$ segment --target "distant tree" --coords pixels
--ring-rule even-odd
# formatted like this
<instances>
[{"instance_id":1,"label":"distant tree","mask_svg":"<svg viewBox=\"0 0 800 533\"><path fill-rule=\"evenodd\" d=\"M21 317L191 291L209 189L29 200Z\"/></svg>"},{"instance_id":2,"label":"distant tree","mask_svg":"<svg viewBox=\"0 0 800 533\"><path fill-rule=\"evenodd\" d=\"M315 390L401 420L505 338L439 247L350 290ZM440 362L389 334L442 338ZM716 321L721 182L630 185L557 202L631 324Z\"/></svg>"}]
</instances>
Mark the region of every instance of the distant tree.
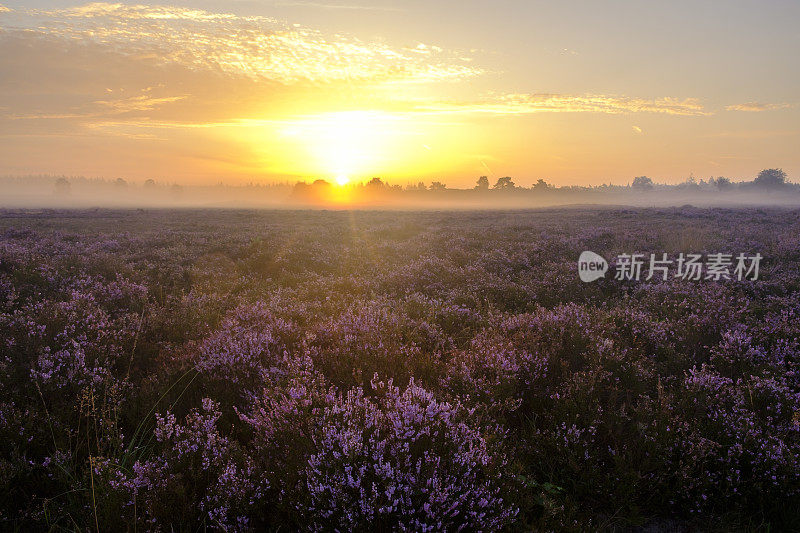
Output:
<instances>
[{"instance_id":1,"label":"distant tree","mask_svg":"<svg viewBox=\"0 0 800 533\"><path fill-rule=\"evenodd\" d=\"M540 191L549 189L551 187L546 181L542 179L538 179L536 183L531 187L535 190Z\"/></svg>"},{"instance_id":2,"label":"distant tree","mask_svg":"<svg viewBox=\"0 0 800 533\"><path fill-rule=\"evenodd\" d=\"M475 190L484 191L488 190L489 188L489 181L487 176L482 176L480 177L479 177L474 188Z\"/></svg>"},{"instance_id":3,"label":"distant tree","mask_svg":"<svg viewBox=\"0 0 800 533\"><path fill-rule=\"evenodd\" d=\"M687 189L692 190L696 190L700 189L700 185L694 176L690 174L690 177L685 181L677 185L678 189L686 190Z\"/></svg>"},{"instance_id":4,"label":"distant tree","mask_svg":"<svg viewBox=\"0 0 800 533\"><path fill-rule=\"evenodd\" d=\"M514 189L516 186L513 181L511 177L500 177L497 181L493 188L493 189L498 190L507 190Z\"/></svg>"},{"instance_id":5,"label":"distant tree","mask_svg":"<svg viewBox=\"0 0 800 533\"><path fill-rule=\"evenodd\" d=\"M152 179L147 179L144 183L144 188L149 189L154 189L156 186L156 182Z\"/></svg>"},{"instance_id":6,"label":"distant tree","mask_svg":"<svg viewBox=\"0 0 800 533\"><path fill-rule=\"evenodd\" d=\"M378 177L372 177L367 184L368 187L375 188L381 188L385 187L385 183Z\"/></svg>"},{"instance_id":7,"label":"distant tree","mask_svg":"<svg viewBox=\"0 0 800 533\"><path fill-rule=\"evenodd\" d=\"M638 176L640 177L635 177L632 183L632 188L642 191L646 191L654 189L654 183L652 179L646 176Z\"/></svg>"},{"instance_id":8,"label":"distant tree","mask_svg":"<svg viewBox=\"0 0 800 533\"><path fill-rule=\"evenodd\" d=\"M122 178L117 178L114 183L115 186L121 188L127 187L128 184L126 180Z\"/></svg>"},{"instance_id":9,"label":"distant tree","mask_svg":"<svg viewBox=\"0 0 800 533\"><path fill-rule=\"evenodd\" d=\"M443 183L438 181L435 181L431 183L430 190L435 191L441 191L446 189L446 184Z\"/></svg>"},{"instance_id":10,"label":"distant tree","mask_svg":"<svg viewBox=\"0 0 800 533\"><path fill-rule=\"evenodd\" d=\"M56 180L54 186L56 194L61 195L69 195L71 191L71 184L66 178L62 177Z\"/></svg>"},{"instance_id":11,"label":"distant tree","mask_svg":"<svg viewBox=\"0 0 800 533\"><path fill-rule=\"evenodd\" d=\"M785 185L787 176L785 172L781 169L764 169L759 173L758 177L754 179L754 184L760 187L780 187Z\"/></svg>"},{"instance_id":12,"label":"distant tree","mask_svg":"<svg viewBox=\"0 0 800 533\"><path fill-rule=\"evenodd\" d=\"M733 185L729 178L724 177L720 177L710 180L710 181L717 189L722 190L727 190L732 189Z\"/></svg>"}]
</instances>

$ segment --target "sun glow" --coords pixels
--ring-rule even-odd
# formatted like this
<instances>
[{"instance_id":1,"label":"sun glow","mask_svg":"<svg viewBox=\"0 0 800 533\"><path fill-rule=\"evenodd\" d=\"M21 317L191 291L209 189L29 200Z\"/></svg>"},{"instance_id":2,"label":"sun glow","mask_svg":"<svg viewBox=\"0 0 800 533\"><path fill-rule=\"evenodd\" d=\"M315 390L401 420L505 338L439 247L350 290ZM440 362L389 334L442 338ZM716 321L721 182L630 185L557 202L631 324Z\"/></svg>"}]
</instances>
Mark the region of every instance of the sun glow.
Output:
<instances>
[{"instance_id":1,"label":"sun glow","mask_svg":"<svg viewBox=\"0 0 800 533\"><path fill-rule=\"evenodd\" d=\"M403 117L379 111L338 111L299 118L290 122L283 131L284 135L297 139L303 145L312 165L320 174L330 176L337 185L344 186L356 179L369 177L370 174L380 172L394 157L399 147L403 142L400 136Z\"/></svg>"},{"instance_id":2,"label":"sun glow","mask_svg":"<svg viewBox=\"0 0 800 533\"><path fill-rule=\"evenodd\" d=\"M394 184L408 182L411 175L416 179L441 179L445 173L485 172L474 154L480 153L474 143L475 136L465 131L460 122L396 110L340 110L306 114L295 114L297 110L288 108L286 116L278 120L252 119L242 122L237 134L242 142L252 146L255 166L260 166L270 173L290 175L299 181L312 182L322 179L339 189L346 189L355 184L364 183L375 177Z\"/></svg>"}]
</instances>

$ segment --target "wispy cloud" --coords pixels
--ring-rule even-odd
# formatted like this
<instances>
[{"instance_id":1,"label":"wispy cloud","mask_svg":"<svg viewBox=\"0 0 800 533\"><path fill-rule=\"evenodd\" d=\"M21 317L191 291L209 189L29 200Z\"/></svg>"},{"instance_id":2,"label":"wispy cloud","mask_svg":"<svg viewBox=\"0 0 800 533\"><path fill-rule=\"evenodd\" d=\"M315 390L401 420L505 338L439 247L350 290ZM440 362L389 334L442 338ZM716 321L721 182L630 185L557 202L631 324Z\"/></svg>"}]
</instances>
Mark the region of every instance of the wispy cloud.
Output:
<instances>
[{"instance_id":1,"label":"wispy cloud","mask_svg":"<svg viewBox=\"0 0 800 533\"><path fill-rule=\"evenodd\" d=\"M725 109L729 111L758 112L785 109L793 107L793 104L785 103L777 103L767 104L755 102L747 102L747 103L728 105Z\"/></svg>"},{"instance_id":2,"label":"wispy cloud","mask_svg":"<svg viewBox=\"0 0 800 533\"><path fill-rule=\"evenodd\" d=\"M16 122L63 121L74 124L80 124L89 128L103 124L128 122L138 128L150 121L148 112L158 109L168 104L184 100L187 96L155 96L151 93L155 87L149 87L142 90L139 95L91 101L71 108L62 112L47 112L37 111L25 113L11 113L0 117ZM107 92L114 93L109 88Z\"/></svg>"},{"instance_id":3,"label":"wispy cloud","mask_svg":"<svg viewBox=\"0 0 800 533\"><path fill-rule=\"evenodd\" d=\"M194 69L290 84L300 82L379 82L383 81L430 82L466 79L478 75L483 71L465 61L461 52L448 52L427 43L413 50L392 47L380 42L366 42L351 36L331 35L297 24L289 24L269 17L245 16L172 6L131 5L99 2L60 10L28 10L17 13L17 28L28 33L62 38L75 42L91 42L133 57L148 57Z\"/></svg>"},{"instance_id":4,"label":"wispy cloud","mask_svg":"<svg viewBox=\"0 0 800 533\"><path fill-rule=\"evenodd\" d=\"M648 99L609 95L521 94L511 94L475 102L444 102L421 106L426 110L433 113L477 113L501 115L514 115L549 112L623 114L632 113L654 113L684 116L704 116L710 114L697 98L684 98L664 97L653 99Z\"/></svg>"},{"instance_id":5,"label":"wispy cloud","mask_svg":"<svg viewBox=\"0 0 800 533\"><path fill-rule=\"evenodd\" d=\"M213 13L207 11L180 7L147 5L129 5L118 3L111 3L95 2L73 7L56 10L30 10L29 14L55 18L87 19L98 18L125 20L183 20L204 22L209 21L234 20L242 18L249 20L273 20L262 17L239 17L235 15L226 13Z\"/></svg>"},{"instance_id":6,"label":"wispy cloud","mask_svg":"<svg viewBox=\"0 0 800 533\"><path fill-rule=\"evenodd\" d=\"M110 109L116 113L126 113L136 111L150 111L161 105L182 100L186 96L177 96L156 98L145 94L141 95L117 100L104 100L96 101L95 103Z\"/></svg>"}]
</instances>

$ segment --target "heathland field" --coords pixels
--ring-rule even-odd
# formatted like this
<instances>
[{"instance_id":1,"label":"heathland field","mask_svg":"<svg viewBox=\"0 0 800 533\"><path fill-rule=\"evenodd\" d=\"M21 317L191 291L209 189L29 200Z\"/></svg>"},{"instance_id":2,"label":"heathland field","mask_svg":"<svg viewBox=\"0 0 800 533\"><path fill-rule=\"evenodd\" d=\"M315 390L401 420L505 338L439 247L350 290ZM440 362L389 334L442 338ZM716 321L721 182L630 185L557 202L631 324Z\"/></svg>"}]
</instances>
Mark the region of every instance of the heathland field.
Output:
<instances>
[{"instance_id":1,"label":"heathland field","mask_svg":"<svg viewBox=\"0 0 800 533\"><path fill-rule=\"evenodd\" d=\"M800 518L800 210L699 208L562 209L510 212L222 211L0 211L0 530L187 531L293 530L448 531L646 529L797 530ZM731 274L691 279L647 275L651 253L657 256L732 254ZM605 277L588 284L579 280L577 262L582 251L594 251L611 263ZM643 253L642 278L615 280L617 256ZM757 279L734 275L738 254L763 257Z\"/></svg>"}]
</instances>

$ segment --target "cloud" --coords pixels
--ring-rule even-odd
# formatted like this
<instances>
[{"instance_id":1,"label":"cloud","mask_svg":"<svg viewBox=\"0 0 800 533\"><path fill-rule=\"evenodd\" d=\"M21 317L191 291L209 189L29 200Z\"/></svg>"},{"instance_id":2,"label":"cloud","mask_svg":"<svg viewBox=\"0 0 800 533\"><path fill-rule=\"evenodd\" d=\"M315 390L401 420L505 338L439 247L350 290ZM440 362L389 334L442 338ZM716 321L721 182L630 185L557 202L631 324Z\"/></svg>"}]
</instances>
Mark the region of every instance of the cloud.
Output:
<instances>
[{"instance_id":1,"label":"cloud","mask_svg":"<svg viewBox=\"0 0 800 533\"><path fill-rule=\"evenodd\" d=\"M622 114L637 113L653 113L684 116L704 116L709 114L697 98L680 99L671 97L664 97L653 99L646 99L623 96L601 95L524 94L511 94L478 102L444 102L422 107L428 111L434 113L477 113L501 115L515 115L548 112Z\"/></svg>"},{"instance_id":2,"label":"cloud","mask_svg":"<svg viewBox=\"0 0 800 533\"><path fill-rule=\"evenodd\" d=\"M350 83L375 83L387 81L417 83L460 80L482 74L481 70L465 61L461 52L449 52L427 44L412 50L391 47L380 42L366 42L351 36L337 34L331 35L297 24L289 24L269 17L245 16L172 6L133 5L97 2L60 10L29 10L18 13L16 29L31 37L40 36L60 38L72 42L95 43L133 58L156 58L164 64L173 63L197 70L289 84L306 82L315 83L345 82Z\"/></svg>"},{"instance_id":3,"label":"cloud","mask_svg":"<svg viewBox=\"0 0 800 533\"><path fill-rule=\"evenodd\" d=\"M0 13L5 13L13 11L9 8L1 4L0 5Z\"/></svg>"},{"instance_id":4,"label":"cloud","mask_svg":"<svg viewBox=\"0 0 800 533\"><path fill-rule=\"evenodd\" d=\"M241 17L232 14L222 13L212 13L208 11L169 6L129 5L118 3L95 2L79 6L56 10L30 10L31 14L56 19L60 18L83 19L101 18L121 20L185 20L201 22L228 20L235 20ZM244 20L274 20L261 17L249 17Z\"/></svg>"},{"instance_id":5,"label":"cloud","mask_svg":"<svg viewBox=\"0 0 800 533\"><path fill-rule=\"evenodd\" d=\"M0 134L64 132L82 132L92 124L109 120L132 121L156 120L195 121L223 120L264 106L264 102L281 96L290 89L252 81L245 78L211 75L176 64L163 65L158 59L135 58L96 43L71 41L45 36L32 37L22 33L0 35L0 100L7 109L0 111Z\"/></svg>"},{"instance_id":6,"label":"cloud","mask_svg":"<svg viewBox=\"0 0 800 533\"><path fill-rule=\"evenodd\" d=\"M634 125L632 127L633 132L637 134L643 134L643 131L641 127Z\"/></svg>"},{"instance_id":7,"label":"cloud","mask_svg":"<svg viewBox=\"0 0 800 533\"><path fill-rule=\"evenodd\" d=\"M155 98L144 94L138 96L130 97L118 100L106 100L96 101L95 103L111 109L116 113L126 113L134 111L148 111L164 104L178 101L187 97L183 96L178 96Z\"/></svg>"},{"instance_id":8,"label":"cloud","mask_svg":"<svg viewBox=\"0 0 800 533\"><path fill-rule=\"evenodd\" d=\"M746 102L748 103L729 105L725 107L727 111L757 112L784 109L793 107L793 104L786 103L774 104L766 104L754 102Z\"/></svg>"},{"instance_id":9,"label":"cloud","mask_svg":"<svg viewBox=\"0 0 800 533\"><path fill-rule=\"evenodd\" d=\"M157 97L151 95L152 87L147 87L141 91L142 94L135 96L125 96L115 99L94 100L83 105L72 106L73 113L65 113L11 114L6 116L12 120L73 118L107 116L123 114L141 111L150 111L166 104L183 100L188 97L186 95ZM106 93L114 93L114 89L106 89Z\"/></svg>"},{"instance_id":10,"label":"cloud","mask_svg":"<svg viewBox=\"0 0 800 533\"><path fill-rule=\"evenodd\" d=\"M478 51L447 50L430 43L411 42L404 48L342 35L332 35L305 26L288 24L269 17L251 17L179 7L100 2L53 10L18 9L4 16L0 38L0 103L0 137L49 136L98 138L167 139L176 144L201 135L223 137L225 130L236 130L236 138L248 138L255 131L271 131L293 118L345 109L367 109L414 118L417 125L429 122L441 125L460 114L508 115L556 112L620 114L651 113L691 116L708 115L697 99L658 98L648 99L609 95L531 94L500 94L460 101L437 99L433 89L423 86L419 92L396 87L398 83L454 82L473 78L484 72L469 58ZM412 100L414 94L424 94L421 100Z\"/></svg>"}]
</instances>

